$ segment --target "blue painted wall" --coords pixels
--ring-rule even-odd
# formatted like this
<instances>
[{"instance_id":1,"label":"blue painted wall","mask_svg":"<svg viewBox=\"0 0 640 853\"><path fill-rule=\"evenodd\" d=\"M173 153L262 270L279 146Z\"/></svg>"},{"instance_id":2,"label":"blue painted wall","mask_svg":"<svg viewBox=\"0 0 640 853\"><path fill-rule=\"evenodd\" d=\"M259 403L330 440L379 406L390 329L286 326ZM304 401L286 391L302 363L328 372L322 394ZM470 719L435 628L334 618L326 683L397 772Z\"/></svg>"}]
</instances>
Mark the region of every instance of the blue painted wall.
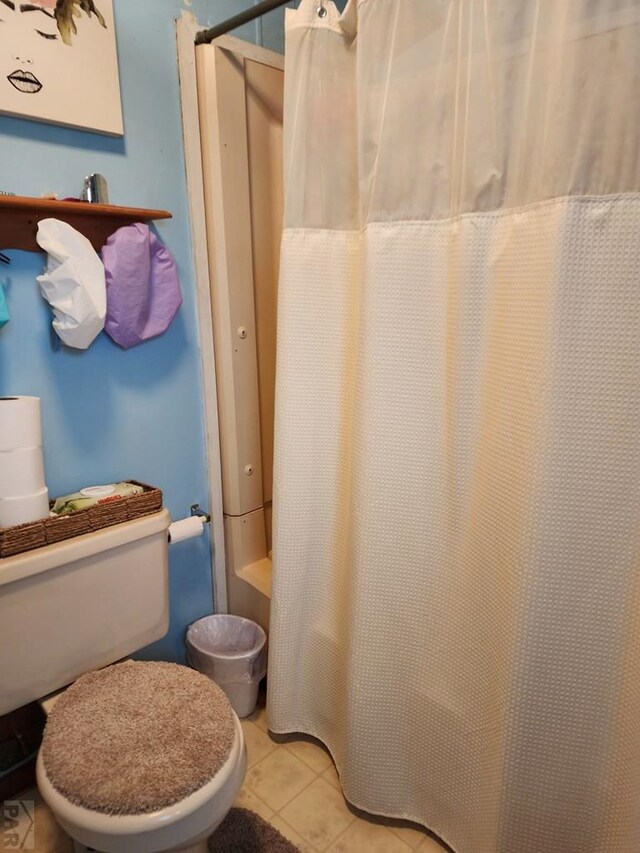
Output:
<instances>
[{"instance_id":1,"label":"blue painted wall","mask_svg":"<svg viewBox=\"0 0 640 853\"><path fill-rule=\"evenodd\" d=\"M166 505L175 519L187 515L192 502L208 507L201 379L181 125L174 21L183 8L179 0L114 0L125 135L122 140L18 119L0 118L0 188L25 196L55 191L60 197L78 195L84 175L98 171L106 176L112 203L171 210L174 218L157 224L157 232L177 260L185 304L166 335L128 351L121 350L104 334L84 353L55 346L50 331L50 310L40 297L35 277L43 270L43 255L13 251L11 267L0 267L0 280L5 288L12 318L0 332L0 395L36 395L42 399L47 481L51 495L65 494L83 486L133 477L162 487ZM145 650L141 656L182 661L184 630L188 622L213 611L209 539L203 538L174 546L170 553L171 628L167 637ZM209 25L225 18L247 5L243 0L195 0L191 8L201 22ZM255 25L248 25L239 35L258 40L260 32ZM275 28L269 46L277 48L279 37Z\"/></svg>"}]
</instances>

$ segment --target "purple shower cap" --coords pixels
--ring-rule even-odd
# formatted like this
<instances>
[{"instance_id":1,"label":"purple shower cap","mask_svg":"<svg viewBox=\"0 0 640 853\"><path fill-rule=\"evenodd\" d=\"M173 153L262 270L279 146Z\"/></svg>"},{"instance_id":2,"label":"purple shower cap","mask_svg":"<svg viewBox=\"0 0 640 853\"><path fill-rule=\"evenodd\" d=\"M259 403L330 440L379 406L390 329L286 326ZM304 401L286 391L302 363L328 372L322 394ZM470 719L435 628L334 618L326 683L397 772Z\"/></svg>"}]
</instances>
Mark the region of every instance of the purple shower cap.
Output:
<instances>
[{"instance_id":1,"label":"purple shower cap","mask_svg":"<svg viewBox=\"0 0 640 853\"><path fill-rule=\"evenodd\" d=\"M151 232L146 224L136 223L119 229L109 237L101 252L106 275L107 307L105 330L118 345L127 349L165 332L182 304L182 299L175 261L169 252Z\"/></svg>"}]
</instances>

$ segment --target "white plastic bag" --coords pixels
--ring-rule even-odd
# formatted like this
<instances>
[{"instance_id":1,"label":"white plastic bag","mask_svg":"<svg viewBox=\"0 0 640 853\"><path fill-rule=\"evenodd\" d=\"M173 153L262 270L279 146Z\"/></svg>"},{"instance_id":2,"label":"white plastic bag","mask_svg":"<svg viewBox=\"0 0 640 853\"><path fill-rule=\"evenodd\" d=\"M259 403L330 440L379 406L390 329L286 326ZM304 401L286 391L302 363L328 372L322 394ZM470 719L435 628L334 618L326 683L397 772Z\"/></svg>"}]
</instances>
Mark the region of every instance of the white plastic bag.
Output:
<instances>
[{"instance_id":1,"label":"white plastic bag","mask_svg":"<svg viewBox=\"0 0 640 853\"><path fill-rule=\"evenodd\" d=\"M238 616L219 614L200 619L189 626L186 636L187 656L189 663L196 669L217 683L226 693L235 712L241 717L248 716L255 709L259 683L267 671L266 635L263 629L253 621Z\"/></svg>"},{"instance_id":2,"label":"white plastic bag","mask_svg":"<svg viewBox=\"0 0 640 853\"><path fill-rule=\"evenodd\" d=\"M39 221L36 238L39 245L48 255L46 272L37 278L43 296L51 306L54 314L53 327L60 338L67 346L85 350L104 328L106 313L106 291L104 265L88 239L66 223L52 218Z\"/></svg>"},{"instance_id":3,"label":"white plastic bag","mask_svg":"<svg viewBox=\"0 0 640 853\"><path fill-rule=\"evenodd\" d=\"M224 614L218 614L201 618L188 627L186 638L189 660L195 668L207 675L221 685L230 682L261 680L266 673L266 635L262 628L254 622L242 617Z\"/></svg>"}]
</instances>

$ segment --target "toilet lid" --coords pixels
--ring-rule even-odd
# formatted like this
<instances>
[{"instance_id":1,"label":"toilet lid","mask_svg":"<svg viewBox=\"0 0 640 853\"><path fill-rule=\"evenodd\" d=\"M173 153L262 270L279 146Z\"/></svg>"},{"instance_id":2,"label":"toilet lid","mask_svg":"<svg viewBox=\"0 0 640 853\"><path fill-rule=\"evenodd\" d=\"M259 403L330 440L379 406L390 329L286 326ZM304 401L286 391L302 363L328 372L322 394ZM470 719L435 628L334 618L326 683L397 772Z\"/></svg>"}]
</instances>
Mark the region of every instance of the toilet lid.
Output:
<instances>
[{"instance_id":1,"label":"toilet lid","mask_svg":"<svg viewBox=\"0 0 640 853\"><path fill-rule=\"evenodd\" d=\"M229 755L235 738L235 717L225 693L205 676L186 667L170 663L129 661L83 675L58 699L47 720L42 746L42 757L47 776L55 788L74 804L105 813L121 815L151 812L178 802L210 781L222 767Z\"/></svg>"}]
</instances>

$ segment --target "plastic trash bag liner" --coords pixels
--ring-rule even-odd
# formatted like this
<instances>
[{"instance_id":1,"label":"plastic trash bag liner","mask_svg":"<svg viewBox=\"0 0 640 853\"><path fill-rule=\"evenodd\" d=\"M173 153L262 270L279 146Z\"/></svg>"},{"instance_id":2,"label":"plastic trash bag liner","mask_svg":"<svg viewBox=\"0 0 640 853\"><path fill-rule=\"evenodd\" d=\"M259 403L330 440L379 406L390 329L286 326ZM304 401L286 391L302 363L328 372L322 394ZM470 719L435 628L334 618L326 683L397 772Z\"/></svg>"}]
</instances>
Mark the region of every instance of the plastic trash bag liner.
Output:
<instances>
[{"instance_id":1,"label":"plastic trash bag liner","mask_svg":"<svg viewBox=\"0 0 640 853\"><path fill-rule=\"evenodd\" d=\"M126 349L163 333L171 323L182 303L182 299L176 265L170 253L144 223L137 223L119 229L109 237L102 251L102 259L105 267L107 290L107 314L105 330L118 345Z\"/></svg>"},{"instance_id":2,"label":"plastic trash bag liner","mask_svg":"<svg viewBox=\"0 0 640 853\"><path fill-rule=\"evenodd\" d=\"M36 239L41 248L48 254L46 273L37 277L42 295L50 305L54 313L53 327L60 338L67 346L79 349L86 349L103 329L106 315L106 299L105 276L103 264L88 239L66 223L52 218L39 221Z\"/></svg>"},{"instance_id":3,"label":"plastic trash bag liner","mask_svg":"<svg viewBox=\"0 0 640 853\"><path fill-rule=\"evenodd\" d=\"M236 682L259 682L267 672L266 634L263 629L252 621L242 617L224 614L218 614L200 619L189 626L186 637L187 655L190 664L220 685Z\"/></svg>"},{"instance_id":4,"label":"plastic trash bag liner","mask_svg":"<svg viewBox=\"0 0 640 853\"><path fill-rule=\"evenodd\" d=\"M4 289L0 283L0 329L9 321L10 317L6 300Z\"/></svg>"}]
</instances>

